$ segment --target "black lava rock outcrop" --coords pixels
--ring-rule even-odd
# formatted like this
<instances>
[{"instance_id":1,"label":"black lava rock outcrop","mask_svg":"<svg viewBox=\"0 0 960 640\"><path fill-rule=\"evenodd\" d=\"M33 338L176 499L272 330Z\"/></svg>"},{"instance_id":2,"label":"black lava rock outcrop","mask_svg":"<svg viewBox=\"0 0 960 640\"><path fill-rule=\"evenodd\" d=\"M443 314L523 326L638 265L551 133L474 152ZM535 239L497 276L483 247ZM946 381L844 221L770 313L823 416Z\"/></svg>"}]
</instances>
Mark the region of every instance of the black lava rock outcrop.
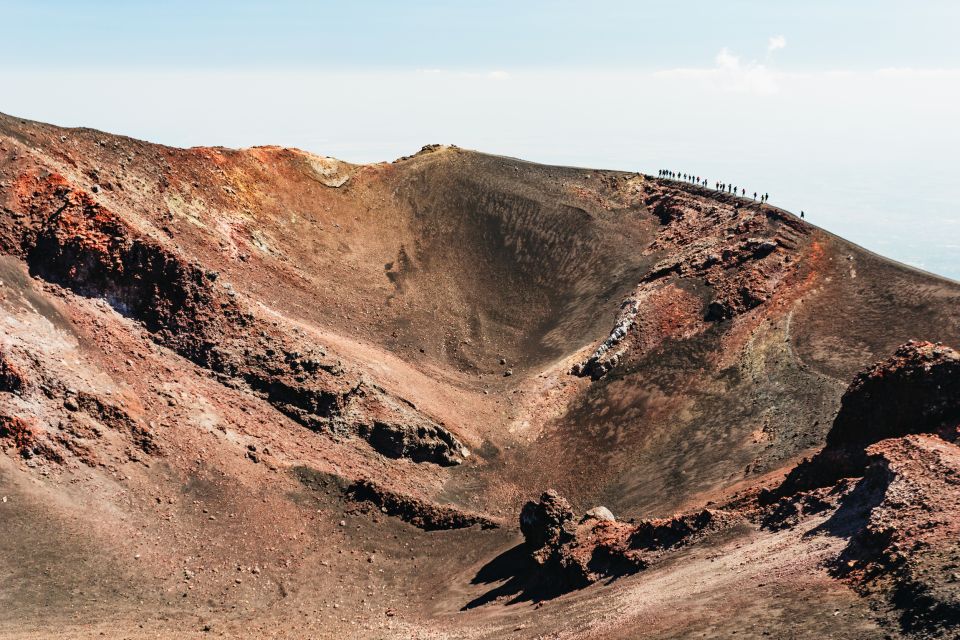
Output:
<instances>
[{"instance_id":1,"label":"black lava rock outcrop","mask_svg":"<svg viewBox=\"0 0 960 640\"><path fill-rule=\"evenodd\" d=\"M538 502L527 502L521 511L520 524L534 569L531 583L541 589L557 592L580 588L602 579L630 574L642 570L659 555L672 549L681 547L729 524L723 513L707 510L665 519L644 520L638 523L618 522L606 507L596 507L587 511L583 518L577 520L569 503L554 491L543 492Z\"/></svg>"},{"instance_id":2,"label":"black lava rock outcrop","mask_svg":"<svg viewBox=\"0 0 960 640\"><path fill-rule=\"evenodd\" d=\"M960 426L960 353L946 346L920 341L910 341L897 348L891 357L866 368L857 375L841 399L841 407L828 435L825 448L811 459L803 462L793 469L779 488L761 493L761 502L771 503L805 490L833 485L843 477L863 477L868 463L867 447L883 440L917 434L935 434L948 441L956 440Z\"/></svg>"},{"instance_id":3,"label":"black lava rock outcrop","mask_svg":"<svg viewBox=\"0 0 960 640\"><path fill-rule=\"evenodd\" d=\"M523 507L520 514L520 528L529 547L535 551L549 545L556 545L570 538L571 534L565 530L565 526L573 521L573 513L570 503L553 490L548 490L542 494L538 502L529 501Z\"/></svg>"},{"instance_id":4,"label":"black lava rock outcrop","mask_svg":"<svg viewBox=\"0 0 960 640\"><path fill-rule=\"evenodd\" d=\"M960 353L948 347L927 342L911 341L900 346L891 357L858 373L841 400L841 407L827 438L827 447L845 445L868 445L883 439L915 433L933 433L945 429L955 428L960 421Z\"/></svg>"}]
</instances>

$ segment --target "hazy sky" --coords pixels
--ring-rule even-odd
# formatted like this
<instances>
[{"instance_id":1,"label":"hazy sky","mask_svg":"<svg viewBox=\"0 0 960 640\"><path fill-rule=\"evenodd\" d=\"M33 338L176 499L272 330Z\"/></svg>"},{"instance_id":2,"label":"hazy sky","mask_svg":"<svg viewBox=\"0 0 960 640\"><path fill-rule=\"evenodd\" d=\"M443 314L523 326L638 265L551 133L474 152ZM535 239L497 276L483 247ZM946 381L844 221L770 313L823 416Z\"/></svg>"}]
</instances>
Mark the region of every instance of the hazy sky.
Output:
<instances>
[{"instance_id":1,"label":"hazy sky","mask_svg":"<svg viewBox=\"0 0 960 640\"><path fill-rule=\"evenodd\" d=\"M432 142L443 142L545 162L654 172L663 166L770 192L772 203L807 212L809 220L886 255L960 280L960 205L956 190L960 141L960 2L693 1L681 2L262 2L0 1L0 111L63 125L84 125L178 146L285 144L358 162L392 159Z\"/></svg>"}]
</instances>

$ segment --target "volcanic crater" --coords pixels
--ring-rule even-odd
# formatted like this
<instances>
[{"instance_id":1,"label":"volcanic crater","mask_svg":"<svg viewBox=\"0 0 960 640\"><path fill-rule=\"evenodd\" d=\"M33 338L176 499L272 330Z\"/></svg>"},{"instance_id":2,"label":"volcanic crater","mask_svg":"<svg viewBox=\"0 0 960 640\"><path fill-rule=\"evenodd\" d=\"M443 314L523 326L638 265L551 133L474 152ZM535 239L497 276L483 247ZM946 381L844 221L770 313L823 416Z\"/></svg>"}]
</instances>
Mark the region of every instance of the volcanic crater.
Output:
<instances>
[{"instance_id":1,"label":"volcanic crater","mask_svg":"<svg viewBox=\"0 0 960 640\"><path fill-rule=\"evenodd\" d=\"M0 114L0 607L0 637L713 638L960 638L960 354L960 284L887 260L766 203L642 173L547 166L437 144L394 162L356 165L290 148L172 148L88 129L63 128Z\"/></svg>"}]
</instances>

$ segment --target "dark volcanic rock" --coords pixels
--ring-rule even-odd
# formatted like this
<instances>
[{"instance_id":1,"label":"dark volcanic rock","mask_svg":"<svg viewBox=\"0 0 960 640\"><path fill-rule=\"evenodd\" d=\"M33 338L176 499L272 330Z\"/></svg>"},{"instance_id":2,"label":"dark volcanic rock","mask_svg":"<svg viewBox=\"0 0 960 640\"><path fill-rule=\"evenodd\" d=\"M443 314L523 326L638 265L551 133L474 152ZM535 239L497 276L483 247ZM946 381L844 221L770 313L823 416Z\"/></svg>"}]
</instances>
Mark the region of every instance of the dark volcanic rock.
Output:
<instances>
[{"instance_id":1,"label":"dark volcanic rock","mask_svg":"<svg viewBox=\"0 0 960 640\"><path fill-rule=\"evenodd\" d=\"M366 390L362 382L352 385L336 358L322 356L325 350L304 340L296 342L240 298L230 282L217 285L210 269L185 258L176 248L138 232L114 212L56 173L44 178L30 197L32 228L25 232L24 253L32 273L83 295L102 298L123 315L142 323L155 341L217 374L220 381L243 382L288 416L311 429L360 436L386 456L447 465L460 464L469 452L448 430L417 411L411 404L393 397L382 388ZM16 371L0 364L0 387L18 385ZM300 350L318 355L300 356Z\"/></svg>"},{"instance_id":2,"label":"dark volcanic rock","mask_svg":"<svg viewBox=\"0 0 960 640\"><path fill-rule=\"evenodd\" d=\"M569 502L553 490L548 490L542 494L538 502L529 501L523 507L520 514L520 527L526 542L533 549L539 549L547 545L553 545L564 540L564 526L573 520L573 512Z\"/></svg>"},{"instance_id":3,"label":"dark volcanic rock","mask_svg":"<svg viewBox=\"0 0 960 640\"><path fill-rule=\"evenodd\" d=\"M729 520L716 512L708 510L666 519L645 520L635 524L616 521L605 507L595 507L576 523L570 504L553 490L543 493L538 502L528 501L521 510L520 525L535 568L532 580L538 587L560 592L580 588L603 578L626 575L643 569L659 554L669 549L681 547L725 526Z\"/></svg>"},{"instance_id":4,"label":"dark volcanic rock","mask_svg":"<svg viewBox=\"0 0 960 640\"><path fill-rule=\"evenodd\" d=\"M669 195L658 200L653 207L652 212L658 219L662 225L667 225L683 218L684 214L683 209L676 204Z\"/></svg>"},{"instance_id":5,"label":"dark volcanic rock","mask_svg":"<svg viewBox=\"0 0 960 640\"><path fill-rule=\"evenodd\" d=\"M26 421L21 418L14 416L0 415L0 440L6 440L13 444L21 453L26 453L31 450L34 444L35 438L34 428Z\"/></svg>"},{"instance_id":6,"label":"dark volcanic rock","mask_svg":"<svg viewBox=\"0 0 960 640\"><path fill-rule=\"evenodd\" d=\"M761 503L772 503L763 525L775 528L794 525L800 516L829 509L834 496L839 497L839 507L821 529L848 539L848 544L832 565L832 574L850 581L864 595L884 599L898 611L900 628L923 637L955 637L946 634L960 626L960 581L956 570L960 562L960 449L955 443L960 422L960 355L952 349L927 342L909 342L899 347L891 357L858 373L842 398L841 408L828 435L826 447L812 459L799 464L776 491L761 494ZM845 478L863 476L855 485Z\"/></svg>"},{"instance_id":7,"label":"dark volcanic rock","mask_svg":"<svg viewBox=\"0 0 960 640\"><path fill-rule=\"evenodd\" d=\"M439 425L425 422L421 424L410 424L376 421L371 426L360 426L358 433L376 450L387 457L396 458L407 458L416 462L431 462L445 466L460 464L467 452L464 446L448 431Z\"/></svg>"},{"instance_id":8,"label":"dark volcanic rock","mask_svg":"<svg viewBox=\"0 0 960 640\"><path fill-rule=\"evenodd\" d=\"M478 525L483 529L491 529L500 527L497 523L482 515L461 510L452 506L440 505L424 500L390 491L369 480L365 479L353 483L346 491L351 500L373 504L385 514L399 518L425 531L457 529Z\"/></svg>"},{"instance_id":9,"label":"dark volcanic rock","mask_svg":"<svg viewBox=\"0 0 960 640\"><path fill-rule=\"evenodd\" d=\"M761 502L771 503L800 491L833 485L841 478L862 476L868 462L867 447L882 440L920 433L933 433L951 441L956 439L960 421L960 354L951 348L926 342L911 341L900 346L890 358L867 368L856 376L842 398L840 410L828 434L826 447L810 460L806 460L792 470L778 490L761 493Z\"/></svg>"},{"instance_id":10,"label":"dark volcanic rock","mask_svg":"<svg viewBox=\"0 0 960 640\"><path fill-rule=\"evenodd\" d=\"M635 528L630 538L630 544L632 548L653 549L663 549L679 545L716 523L716 516L714 512L705 509L693 514L678 516L669 519L651 520L640 522Z\"/></svg>"},{"instance_id":11,"label":"dark volcanic rock","mask_svg":"<svg viewBox=\"0 0 960 640\"><path fill-rule=\"evenodd\" d=\"M848 580L865 595L887 598L900 612L900 626L925 637L956 637L948 634L960 626L960 580L956 569L960 566L960 447L929 435L911 435L878 442L867 449L869 460L863 479L843 498L840 508L824 526L826 530L849 537L849 543L831 568L833 573Z\"/></svg>"},{"instance_id":12,"label":"dark volcanic rock","mask_svg":"<svg viewBox=\"0 0 960 640\"><path fill-rule=\"evenodd\" d=\"M899 347L892 357L862 371L854 379L841 400L841 407L827 438L827 446L850 444L866 445L886 438L902 436L907 434L935 432L942 428L956 427L960 420L960 354L951 348L930 343L911 341Z\"/></svg>"},{"instance_id":13,"label":"dark volcanic rock","mask_svg":"<svg viewBox=\"0 0 960 640\"><path fill-rule=\"evenodd\" d=\"M18 366L9 359L8 355L4 353L0 353L0 391L15 393L23 390L27 383L27 377Z\"/></svg>"}]
</instances>

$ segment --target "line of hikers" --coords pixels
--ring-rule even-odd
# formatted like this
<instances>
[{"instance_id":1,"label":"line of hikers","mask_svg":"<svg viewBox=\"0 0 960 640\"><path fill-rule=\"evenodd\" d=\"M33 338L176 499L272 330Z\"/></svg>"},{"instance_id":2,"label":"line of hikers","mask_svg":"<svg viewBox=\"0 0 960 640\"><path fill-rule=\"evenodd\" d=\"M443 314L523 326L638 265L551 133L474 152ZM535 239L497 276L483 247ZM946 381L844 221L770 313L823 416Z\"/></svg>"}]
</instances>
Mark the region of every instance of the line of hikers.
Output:
<instances>
[{"instance_id":1,"label":"line of hikers","mask_svg":"<svg viewBox=\"0 0 960 640\"><path fill-rule=\"evenodd\" d=\"M670 170L662 169L658 172L658 177L684 181L698 186L709 187L709 181L705 178L689 174L676 172ZM716 190L737 196L746 197L747 193L745 188L740 187L722 182L716 181L713 186ZM758 200L762 203L766 203L770 197L768 193L759 194L753 191L753 200Z\"/></svg>"}]
</instances>

